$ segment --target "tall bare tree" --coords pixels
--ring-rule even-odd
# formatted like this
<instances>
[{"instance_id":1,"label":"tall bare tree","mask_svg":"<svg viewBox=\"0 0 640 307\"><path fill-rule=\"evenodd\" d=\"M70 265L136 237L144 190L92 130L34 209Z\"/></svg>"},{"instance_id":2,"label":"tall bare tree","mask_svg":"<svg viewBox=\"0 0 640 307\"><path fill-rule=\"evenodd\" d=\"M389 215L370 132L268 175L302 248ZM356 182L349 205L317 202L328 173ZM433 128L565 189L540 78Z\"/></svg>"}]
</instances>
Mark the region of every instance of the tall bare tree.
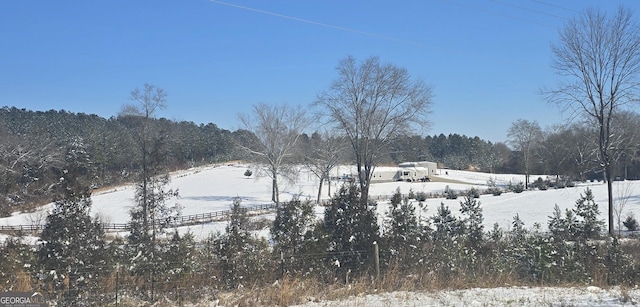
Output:
<instances>
[{"instance_id":1,"label":"tall bare tree","mask_svg":"<svg viewBox=\"0 0 640 307\"><path fill-rule=\"evenodd\" d=\"M300 136L302 131L307 125L307 120L304 110L300 107L293 107L286 105L275 105L260 104L253 106L253 114L240 114L239 119L244 128L254 134L255 138L252 142L246 142L240 146L247 151L254 162L259 165L272 180L272 201L279 205L279 177L282 176L286 178L297 172L290 163L294 157L297 142Z\"/></svg>"},{"instance_id":2,"label":"tall bare tree","mask_svg":"<svg viewBox=\"0 0 640 307\"><path fill-rule=\"evenodd\" d=\"M149 218L151 214L149 206L152 199L149 194L152 192L150 187L152 178L157 175L156 170L158 161L150 158L153 154L158 152L161 136L157 135L152 126L152 120L156 118L158 111L166 108L167 104L167 93L162 89L150 84L144 84L143 89L137 88L131 91L129 99L132 102L124 105L119 115L121 118L128 117L131 130L138 145L141 170L139 195L142 212L142 227L146 230L150 230Z\"/></svg>"},{"instance_id":3,"label":"tall bare tree","mask_svg":"<svg viewBox=\"0 0 640 307\"><path fill-rule=\"evenodd\" d=\"M523 157L525 177L525 188L528 188L530 180L530 172L532 161L532 156L542 137L542 131L539 125L536 121L532 121L521 119L517 119L508 130L508 135L509 143L518 150L521 151Z\"/></svg>"},{"instance_id":4,"label":"tall bare tree","mask_svg":"<svg viewBox=\"0 0 640 307\"><path fill-rule=\"evenodd\" d=\"M560 42L552 46L555 61L553 66L557 73L564 78L555 90L548 92L548 99L577 116L581 115L591 119L596 124L597 132L594 136L598 141L598 156L605 174L608 190L609 234L614 236L613 201L611 175L615 139L612 130L613 115L631 102L636 102L638 97L638 83L637 78L640 71L640 31L638 26L633 20L631 11L622 7L612 16L595 9L588 9L579 17L571 20L560 32Z\"/></svg>"},{"instance_id":5,"label":"tall bare tree","mask_svg":"<svg viewBox=\"0 0 640 307\"><path fill-rule=\"evenodd\" d=\"M637 113L629 111L615 113L612 125L613 136L612 144L615 150L614 156L614 160L618 166L617 170L619 170L621 177L626 180L628 177L628 166L638 160L640 147L640 131L638 131L638 127L640 127L640 115Z\"/></svg>"},{"instance_id":6,"label":"tall bare tree","mask_svg":"<svg viewBox=\"0 0 640 307\"><path fill-rule=\"evenodd\" d=\"M322 108L329 121L344 133L352 148L355 156L362 201L367 202L371 177L379 158L385 154L385 149L394 138L404 134L419 132L429 124L427 116L432 102L432 89L421 81L412 79L407 70L391 64L383 63L375 56L358 63L353 57L347 57L337 65L338 76L333 82L330 88L319 95L316 105Z\"/></svg>"},{"instance_id":7,"label":"tall bare tree","mask_svg":"<svg viewBox=\"0 0 640 307\"><path fill-rule=\"evenodd\" d=\"M150 298L154 301L155 289L155 275L167 268L166 254L161 239L168 227L180 212L179 204L167 205L167 201L177 195L176 191L166 189L170 179L162 164L167 160L165 144L166 140L166 131L157 127L155 119L159 110L166 108L166 92L162 89L146 83L142 89L137 88L130 92L131 104L125 105L119 115L121 120L129 127L133 136L137 143L139 163L141 169L137 182L135 199L136 205L130 210L131 220L129 224L128 249L131 264L129 268L132 274L145 279L150 288Z\"/></svg>"},{"instance_id":8,"label":"tall bare tree","mask_svg":"<svg viewBox=\"0 0 640 307\"><path fill-rule=\"evenodd\" d=\"M319 180L319 185L316 203L320 203L323 185L326 179L328 183L328 193L331 197L331 188L330 171L338 165L343 159L345 150L348 148L343 137L338 137L326 130L321 133L314 133L311 138L309 147L304 152L305 155L304 160L305 167L315 175Z\"/></svg>"}]
</instances>

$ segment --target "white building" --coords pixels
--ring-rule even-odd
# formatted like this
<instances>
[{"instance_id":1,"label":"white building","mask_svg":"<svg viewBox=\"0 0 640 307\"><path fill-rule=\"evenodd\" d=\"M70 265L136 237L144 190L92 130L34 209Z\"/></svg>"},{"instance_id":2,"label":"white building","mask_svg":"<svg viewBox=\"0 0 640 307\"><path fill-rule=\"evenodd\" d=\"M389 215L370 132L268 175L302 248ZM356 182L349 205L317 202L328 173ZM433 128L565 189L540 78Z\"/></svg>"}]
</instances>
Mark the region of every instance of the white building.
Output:
<instances>
[{"instance_id":1,"label":"white building","mask_svg":"<svg viewBox=\"0 0 640 307\"><path fill-rule=\"evenodd\" d=\"M429 181L430 176L435 175L437 170L437 165L435 162L422 161L418 162L407 162L401 163L396 167L376 167L372 175L371 182L408 181L406 182Z\"/></svg>"}]
</instances>

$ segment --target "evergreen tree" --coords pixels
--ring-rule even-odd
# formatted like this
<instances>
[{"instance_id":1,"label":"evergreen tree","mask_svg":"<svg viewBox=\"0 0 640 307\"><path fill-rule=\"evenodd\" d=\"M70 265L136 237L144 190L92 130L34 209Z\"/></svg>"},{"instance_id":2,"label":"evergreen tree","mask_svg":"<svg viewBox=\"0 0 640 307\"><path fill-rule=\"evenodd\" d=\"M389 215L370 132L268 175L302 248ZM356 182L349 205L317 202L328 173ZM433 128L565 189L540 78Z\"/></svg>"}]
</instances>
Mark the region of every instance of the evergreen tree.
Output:
<instances>
[{"instance_id":1,"label":"evergreen tree","mask_svg":"<svg viewBox=\"0 0 640 307\"><path fill-rule=\"evenodd\" d=\"M55 202L54 209L49 215L44 229L41 235L37 255L43 281L46 286L45 290L50 290L66 304L75 305L87 304L86 298L88 289L97 286L97 279L103 274L107 274L105 247L104 232L99 221L90 217L91 202L89 186L78 178L87 178L82 174L90 169L90 161L80 141L71 145L67 152L66 159L66 166L60 179L59 187L63 196Z\"/></svg>"},{"instance_id":2,"label":"evergreen tree","mask_svg":"<svg viewBox=\"0 0 640 307\"><path fill-rule=\"evenodd\" d=\"M192 273L196 266L195 253L196 252L195 247L196 244L195 239L192 233L188 232L181 236L177 230L175 230L171 236L171 239L168 243L168 249L166 252L165 265L166 263L166 275L165 280L166 282L173 281L179 281Z\"/></svg>"},{"instance_id":3,"label":"evergreen tree","mask_svg":"<svg viewBox=\"0 0 640 307\"><path fill-rule=\"evenodd\" d=\"M425 237L425 232L416 215L415 208L408 198L403 198L398 187L390 201L390 206L385 223L385 237L392 255L396 257L397 263L404 267L408 267L417 263L419 258L423 255L420 248Z\"/></svg>"},{"instance_id":4,"label":"evergreen tree","mask_svg":"<svg viewBox=\"0 0 640 307\"><path fill-rule=\"evenodd\" d=\"M234 289L238 287L249 272L249 268L253 267L251 264L249 254L252 248L252 239L248 227L249 219L245 210L240 206L241 202L239 198L235 198L231 208L231 216L223 236L217 239L216 246L216 252L220 260L220 264L222 272L222 277L227 288Z\"/></svg>"},{"instance_id":5,"label":"evergreen tree","mask_svg":"<svg viewBox=\"0 0 640 307\"><path fill-rule=\"evenodd\" d=\"M372 250L373 242L379 241L379 229L373 204L362 203L359 188L353 184L349 184L341 187L330 202L324 213L323 230L327 237L327 252L330 257L332 265L333 263L339 272L354 272L366 269L372 254Z\"/></svg>"},{"instance_id":6,"label":"evergreen tree","mask_svg":"<svg viewBox=\"0 0 640 307\"><path fill-rule=\"evenodd\" d=\"M177 196L177 191L165 190L169 180L169 176L160 176L147 179L146 184L138 183L136 187L136 201L137 205L131 208L130 213L129 234L127 238L128 243L126 247L130 262L129 271L144 283L143 288L150 291L150 299L154 301L155 287L158 275L162 275L167 272L166 260L169 256L166 251L169 243L166 230L175 220L180 213L180 208L178 204L171 206L167 205L167 201ZM146 206L141 205L145 202Z\"/></svg>"},{"instance_id":7,"label":"evergreen tree","mask_svg":"<svg viewBox=\"0 0 640 307\"><path fill-rule=\"evenodd\" d=\"M294 270L301 264L299 260L304 260L299 254L308 248L307 246L310 242L307 241L312 235L315 218L312 205L310 201L301 201L296 197L288 202L281 203L276 212L276 216L270 229L271 237L275 245L274 250L276 254L282 256L283 265L285 270Z\"/></svg>"},{"instance_id":8,"label":"evergreen tree","mask_svg":"<svg viewBox=\"0 0 640 307\"><path fill-rule=\"evenodd\" d=\"M484 234L482 209L480 206L480 202L476 199L472 193L468 193L464 196L464 200L460 202L461 207L460 212L464 217L461 222L463 228L467 238L472 247L477 250L484 240L483 235Z\"/></svg>"},{"instance_id":9,"label":"evergreen tree","mask_svg":"<svg viewBox=\"0 0 640 307\"><path fill-rule=\"evenodd\" d=\"M577 236L585 240L598 237L602 229L605 224L603 220L598 220L599 212L598 205L595 201L591 189L587 188L580 198L576 201L575 214L582 219L576 224L577 232Z\"/></svg>"}]
</instances>

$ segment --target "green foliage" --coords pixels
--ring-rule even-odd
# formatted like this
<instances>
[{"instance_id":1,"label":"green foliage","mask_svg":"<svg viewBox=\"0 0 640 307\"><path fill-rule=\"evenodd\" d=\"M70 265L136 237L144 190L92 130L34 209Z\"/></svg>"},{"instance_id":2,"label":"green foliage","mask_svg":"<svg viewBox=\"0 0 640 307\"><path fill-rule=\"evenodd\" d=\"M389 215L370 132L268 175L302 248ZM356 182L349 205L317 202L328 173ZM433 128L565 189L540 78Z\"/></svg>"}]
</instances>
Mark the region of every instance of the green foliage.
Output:
<instances>
[{"instance_id":1,"label":"green foliage","mask_svg":"<svg viewBox=\"0 0 640 307\"><path fill-rule=\"evenodd\" d=\"M129 268L132 274L142 277L150 284L154 282L155 275L163 275L168 269L163 264L167 256L166 252L168 243L167 230L180 213L180 207L176 204L171 206L166 203L177 196L177 192L165 189L168 184L168 176L161 176L148 179L146 193L144 185L139 182L136 187L136 205L130 211L129 235L127 237L128 244L126 246L130 264Z\"/></svg>"},{"instance_id":2,"label":"green foliage","mask_svg":"<svg viewBox=\"0 0 640 307\"><path fill-rule=\"evenodd\" d=\"M83 302L82 298L88 295L88 290L97 286L97 280L101 274L108 274L108 269L92 272L85 269L103 267L108 263L104 233L100 222L90 216L91 204L91 198L88 185L82 181L82 173L86 172L89 167L87 155L80 143L74 143L67 152L66 161L58 189L62 195L55 203L53 211L47 216L45 228L40 235L40 240L37 252L37 261L41 277L46 289L52 289L51 294L67 304L79 305Z\"/></svg>"},{"instance_id":3,"label":"green foliage","mask_svg":"<svg viewBox=\"0 0 640 307\"><path fill-rule=\"evenodd\" d=\"M472 188L468 190L465 194L467 196L471 196L473 198L479 198L480 196L480 192L477 188L473 187Z\"/></svg>"},{"instance_id":4,"label":"green foliage","mask_svg":"<svg viewBox=\"0 0 640 307\"><path fill-rule=\"evenodd\" d=\"M447 199L457 199L458 195L458 194L455 190L451 189L448 185L444 187L446 188L445 189L444 192L446 200Z\"/></svg>"},{"instance_id":5,"label":"green foliage","mask_svg":"<svg viewBox=\"0 0 640 307\"><path fill-rule=\"evenodd\" d=\"M248 177L252 176L253 172L249 169L248 169L244 172L244 176Z\"/></svg>"},{"instance_id":6,"label":"green foliage","mask_svg":"<svg viewBox=\"0 0 640 307\"><path fill-rule=\"evenodd\" d=\"M488 193L492 194L494 196L499 196L502 194L502 190L497 186L496 179L492 177L488 179L487 184L488 187L487 192Z\"/></svg>"},{"instance_id":7,"label":"green foliage","mask_svg":"<svg viewBox=\"0 0 640 307\"><path fill-rule=\"evenodd\" d=\"M163 282L179 281L193 273L197 265L195 256L196 252L196 243L195 238L191 232L188 232L181 236L177 230L174 230L170 240L166 246L165 256L163 265L167 266L161 271L165 271Z\"/></svg>"},{"instance_id":8,"label":"green foliage","mask_svg":"<svg viewBox=\"0 0 640 307\"><path fill-rule=\"evenodd\" d=\"M386 215L384 226L385 231L384 238L388 243L387 244L391 256L400 267L405 269L414 266L423 260L424 254L420 247L423 242L427 239L428 228L422 225L416 215L416 208L408 197L403 199L399 187L392 197L390 203L390 208Z\"/></svg>"},{"instance_id":9,"label":"green foliage","mask_svg":"<svg viewBox=\"0 0 640 307\"><path fill-rule=\"evenodd\" d=\"M422 202L426 201L427 197L427 196L426 192L422 191L420 191L416 193L415 200Z\"/></svg>"},{"instance_id":10,"label":"green foliage","mask_svg":"<svg viewBox=\"0 0 640 307\"><path fill-rule=\"evenodd\" d=\"M507 188L507 190L515 193L520 193L524 191L524 184L523 182L519 182L515 184L514 184L511 182L510 182Z\"/></svg>"},{"instance_id":11,"label":"green foliage","mask_svg":"<svg viewBox=\"0 0 640 307\"><path fill-rule=\"evenodd\" d=\"M623 225L630 231L634 231L638 230L638 223L635 218L633 214L634 213L629 213L627 216L625 221L623 221Z\"/></svg>"},{"instance_id":12,"label":"green foliage","mask_svg":"<svg viewBox=\"0 0 640 307\"><path fill-rule=\"evenodd\" d=\"M637 277L638 273L634 266L635 266L634 260L630 254L625 253L617 237L611 237L607 239L607 252L605 258L604 263L608 271L607 274L607 281L609 285L633 284Z\"/></svg>"},{"instance_id":13,"label":"green foliage","mask_svg":"<svg viewBox=\"0 0 640 307\"><path fill-rule=\"evenodd\" d=\"M484 239L483 236L484 231L483 224L483 217L481 203L476 198L474 194L470 193L465 195L464 200L460 202L461 207L460 211L463 217L461 221L461 225L464 231L466 237L474 248L477 249L481 246Z\"/></svg>"},{"instance_id":14,"label":"green foliage","mask_svg":"<svg viewBox=\"0 0 640 307\"><path fill-rule=\"evenodd\" d=\"M301 263L306 260L302 255L309 250L315 224L315 219L313 207L310 201L301 201L296 197L288 202L281 203L276 210L276 216L270 228L271 239L274 244L274 252L281 255L284 269L293 273L300 273L298 269L305 266Z\"/></svg>"},{"instance_id":15,"label":"green foliage","mask_svg":"<svg viewBox=\"0 0 640 307\"><path fill-rule=\"evenodd\" d=\"M129 131L138 124L134 117L126 116L114 117L107 119L94 115L51 110L44 112L2 107L0 113L0 192L0 216L5 216L17 210L24 211L28 210L31 203L46 202L54 200L48 188L57 183L63 167L67 148L78 140L82 140L83 146L91 162L90 168L78 179L89 183L92 188L132 181L131 175L137 173L141 168L141 164L131 149L136 147L139 141ZM161 166L165 170L229 160L238 156L232 145L234 136L230 131L218 128L215 124L197 125L191 122L176 122L164 119L149 119L153 131L164 131L165 163Z\"/></svg>"},{"instance_id":16,"label":"green foliage","mask_svg":"<svg viewBox=\"0 0 640 307\"><path fill-rule=\"evenodd\" d=\"M416 195L412 188L411 187L408 194L408 198L411 199L416 199Z\"/></svg>"},{"instance_id":17,"label":"green foliage","mask_svg":"<svg viewBox=\"0 0 640 307\"><path fill-rule=\"evenodd\" d=\"M216 252L220 260L220 264L222 272L222 277L227 288L232 289L237 288L247 276L250 264L248 254L252 251L254 241L248 229L249 219L245 210L240 206L241 202L239 198L235 198L231 208L231 214L230 219L225 229L225 234L216 241Z\"/></svg>"},{"instance_id":18,"label":"green foliage","mask_svg":"<svg viewBox=\"0 0 640 307\"><path fill-rule=\"evenodd\" d=\"M326 250L331 259L331 263L335 264L335 270L339 272L355 272L368 268L365 264L370 264L372 243L379 241L379 228L376 217L374 204L362 203L360 199L360 189L352 183L341 187L331 200L324 213L323 232L326 236L327 245Z\"/></svg>"},{"instance_id":19,"label":"green foliage","mask_svg":"<svg viewBox=\"0 0 640 307\"><path fill-rule=\"evenodd\" d=\"M534 188L536 188L540 190L547 190L549 186L549 182L544 180L540 177L539 177L530 185Z\"/></svg>"}]
</instances>

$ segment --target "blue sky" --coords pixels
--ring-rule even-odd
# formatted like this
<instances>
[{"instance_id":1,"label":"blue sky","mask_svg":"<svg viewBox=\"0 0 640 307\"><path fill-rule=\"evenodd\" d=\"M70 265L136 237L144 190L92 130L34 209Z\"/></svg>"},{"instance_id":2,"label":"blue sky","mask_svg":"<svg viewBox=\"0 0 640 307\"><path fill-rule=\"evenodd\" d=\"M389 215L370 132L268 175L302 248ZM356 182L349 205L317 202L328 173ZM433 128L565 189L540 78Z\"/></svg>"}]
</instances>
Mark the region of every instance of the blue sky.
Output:
<instances>
[{"instance_id":1,"label":"blue sky","mask_svg":"<svg viewBox=\"0 0 640 307\"><path fill-rule=\"evenodd\" d=\"M96 0L88 1L2 0L0 4L0 105L44 111L52 109L95 114L108 118L117 114L133 89L149 82L168 91L168 108L159 115L170 119L216 124L222 128L233 130L240 128L236 114L250 112L253 104L264 103L309 105L337 76L335 68L340 60L350 55L360 60L372 56L407 69L413 77L421 79L433 87L435 95L431 114L432 126L426 135L457 133L497 142L506 140L507 130L516 119L537 120L543 127L566 122L558 108L545 102L538 92L541 87L553 87L558 77L552 69L551 44L557 42L558 32L566 22L590 6L613 12L622 4L640 18L640 1L539 0L413 0L409 1L279 0L227 0L223 1L191 0Z\"/></svg>"}]
</instances>

